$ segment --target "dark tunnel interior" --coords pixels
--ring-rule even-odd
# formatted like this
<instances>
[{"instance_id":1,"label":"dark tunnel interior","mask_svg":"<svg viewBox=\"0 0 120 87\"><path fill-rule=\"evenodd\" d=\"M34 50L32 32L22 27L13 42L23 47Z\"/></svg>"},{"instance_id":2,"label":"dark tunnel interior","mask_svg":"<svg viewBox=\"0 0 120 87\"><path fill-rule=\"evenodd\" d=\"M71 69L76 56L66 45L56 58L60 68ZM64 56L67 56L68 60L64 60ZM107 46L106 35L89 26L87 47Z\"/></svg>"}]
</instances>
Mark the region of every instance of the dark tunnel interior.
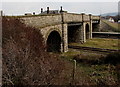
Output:
<instances>
[{"instance_id":1,"label":"dark tunnel interior","mask_svg":"<svg viewBox=\"0 0 120 87\"><path fill-rule=\"evenodd\" d=\"M57 31L53 31L53 33L52 31L48 37L47 42L47 52L60 52L61 46L61 39L60 35Z\"/></svg>"}]
</instances>

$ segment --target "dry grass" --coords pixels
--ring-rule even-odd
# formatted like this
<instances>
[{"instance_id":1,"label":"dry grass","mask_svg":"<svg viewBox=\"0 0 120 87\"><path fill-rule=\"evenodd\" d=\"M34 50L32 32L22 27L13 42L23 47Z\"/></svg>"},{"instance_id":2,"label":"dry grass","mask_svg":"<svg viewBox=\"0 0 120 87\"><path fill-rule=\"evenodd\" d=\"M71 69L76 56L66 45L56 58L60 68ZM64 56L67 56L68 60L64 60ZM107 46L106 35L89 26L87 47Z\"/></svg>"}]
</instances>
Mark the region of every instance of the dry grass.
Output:
<instances>
[{"instance_id":1,"label":"dry grass","mask_svg":"<svg viewBox=\"0 0 120 87\"><path fill-rule=\"evenodd\" d=\"M69 45L78 46L91 47L99 48L112 49L118 49L119 47L118 42L120 41L117 39L111 39L103 38L105 39L101 38L92 38L94 39L87 40L87 42L83 44L74 43L70 43Z\"/></svg>"},{"instance_id":2,"label":"dry grass","mask_svg":"<svg viewBox=\"0 0 120 87\"><path fill-rule=\"evenodd\" d=\"M87 51L75 50L71 49L66 53L64 54L64 58L72 62L73 64L74 66L74 64L73 60L76 59L77 61L77 67L75 75L76 75L75 78L75 83L78 84L82 84L78 81L80 80L82 82L87 81L86 82L85 86L86 85L92 86L99 85L100 87L102 86L107 87L109 85L115 86L117 85L119 73L117 75L118 68L116 72L116 67L118 67L110 64L104 64L104 60L106 57L107 56L102 54L95 52L97 53ZM82 81L81 80L82 78Z\"/></svg>"}]
</instances>

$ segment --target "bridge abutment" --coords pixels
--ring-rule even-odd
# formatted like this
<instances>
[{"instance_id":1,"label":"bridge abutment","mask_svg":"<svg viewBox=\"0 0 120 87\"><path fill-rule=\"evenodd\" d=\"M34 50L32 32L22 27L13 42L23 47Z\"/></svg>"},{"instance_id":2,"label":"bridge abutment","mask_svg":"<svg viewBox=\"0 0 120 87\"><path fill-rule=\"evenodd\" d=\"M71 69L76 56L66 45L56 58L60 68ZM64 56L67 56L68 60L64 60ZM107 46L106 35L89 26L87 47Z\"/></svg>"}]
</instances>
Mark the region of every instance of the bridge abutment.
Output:
<instances>
[{"instance_id":1,"label":"bridge abutment","mask_svg":"<svg viewBox=\"0 0 120 87\"><path fill-rule=\"evenodd\" d=\"M63 27L62 31L63 35L62 33L62 39L61 48L61 52L67 52L68 50L68 33L67 24L62 24L62 29Z\"/></svg>"},{"instance_id":2,"label":"bridge abutment","mask_svg":"<svg viewBox=\"0 0 120 87\"><path fill-rule=\"evenodd\" d=\"M82 43L86 42L87 39L92 39L92 23L90 22L83 22L83 24L81 28L82 28L81 31L82 36L81 37L81 42L84 42Z\"/></svg>"},{"instance_id":3,"label":"bridge abutment","mask_svg":"<svg viewBox=\"0 0 120 87\"><path fill-rule=\"evenodd\" d=\"M92 33L93 29L92 20L90 18L90 39L92 39Z\"/></svg>"}]
</instances>

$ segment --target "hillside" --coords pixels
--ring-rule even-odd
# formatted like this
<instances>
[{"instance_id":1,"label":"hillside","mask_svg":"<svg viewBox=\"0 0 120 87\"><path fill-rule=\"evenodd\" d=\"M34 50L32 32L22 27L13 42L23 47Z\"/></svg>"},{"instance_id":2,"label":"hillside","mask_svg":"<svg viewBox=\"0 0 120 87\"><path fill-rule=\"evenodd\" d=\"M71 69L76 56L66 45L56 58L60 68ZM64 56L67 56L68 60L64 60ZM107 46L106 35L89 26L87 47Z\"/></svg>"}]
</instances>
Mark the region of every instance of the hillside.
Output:
<instances>
[{"instance_id":1,"label":"hillside","mask_svg":"<svg viewBox=\"0 0 120 87\"><path fill-rule=\"evenodd\" d=\"M120 26L120 24L116 23L113 23L106 20L102 20L102 22L103 22L109 26L110 26L112 31L115 32L120 32L120 29L117 27Z\"/></svg>"},{"instance_id":2,"label":"hillside","mask_svg":"<svg viewBox=\"0 0 120 87\"><path fill-rule=\"evenodd\" d=\"M93 32L120 32L119 28L117 27L120 26L120 24L116 23L112 23L104 19L101 19L100 25L99 29L93 30Z\"/></svg>"}]
</instances>

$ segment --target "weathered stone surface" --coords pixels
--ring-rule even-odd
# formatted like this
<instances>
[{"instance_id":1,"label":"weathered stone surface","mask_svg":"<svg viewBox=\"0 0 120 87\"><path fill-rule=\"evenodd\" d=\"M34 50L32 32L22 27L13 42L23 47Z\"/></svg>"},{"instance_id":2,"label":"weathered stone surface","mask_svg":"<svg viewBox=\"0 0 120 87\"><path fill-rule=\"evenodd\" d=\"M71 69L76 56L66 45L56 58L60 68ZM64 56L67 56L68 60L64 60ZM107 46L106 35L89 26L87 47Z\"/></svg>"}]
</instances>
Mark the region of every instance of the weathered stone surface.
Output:
<instances>
[{"instance_id":1,"label":"weathered stone surface","mask_svg":"<svg viewBox=\"0 0 120 87\"><path fill-rule=\"evenodd\" d=\"M83 14L79 14L67 13L61 13L63 14L51 15L42 15L38 16L24 17L20 19L23 19L23 21L27 26L31 26L36 28L39 29L43 36L45 42L46 44L46 42L48 38L48 37L52 31L57 31L59 34L62 40L60 41L62 41L61 44L61 52L67 52L68 50L68 24L71 23L82 23L82 25L80 25L80 29L77 30L76 39L77 37L76 41L81 43L86 42L86 25L90 26L87 28L89 28L88 31L89 31L88 34L89 34L88 38L91 39L92 37L92 20L100 20L100 17L99 16L95 16Z\"/></svg>"}]
</instances>

